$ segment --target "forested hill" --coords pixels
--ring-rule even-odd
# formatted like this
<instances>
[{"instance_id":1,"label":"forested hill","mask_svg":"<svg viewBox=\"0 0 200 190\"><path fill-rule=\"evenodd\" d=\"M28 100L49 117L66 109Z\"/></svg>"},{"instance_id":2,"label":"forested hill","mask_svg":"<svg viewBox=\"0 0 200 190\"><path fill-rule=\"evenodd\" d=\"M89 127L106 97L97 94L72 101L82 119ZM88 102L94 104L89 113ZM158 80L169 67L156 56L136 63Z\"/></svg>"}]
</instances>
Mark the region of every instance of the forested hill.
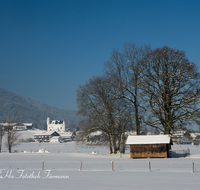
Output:
<instances>
[{"instance_id":1,"label":"forested hill","mask_svg":"<svg viewBox=\"0 0 200 190\"><path fill-rule=\"evenodd\" d=\"M62 109L59 109L55 107L39 102L33 100L27 97L25 97L18 95L14 93L1 88L0 89L0 122L4 122L5 118L12 117L14 121L12 122L30 122L34 124L32 125L41 129L42 129L46 127L46 121L48 114L52 120L53 119L65 120L66 124L66 127L72 126L72 125L77 123L77 117L75 117L76 111L70 111Z\"/></svg>"}]
</instances>

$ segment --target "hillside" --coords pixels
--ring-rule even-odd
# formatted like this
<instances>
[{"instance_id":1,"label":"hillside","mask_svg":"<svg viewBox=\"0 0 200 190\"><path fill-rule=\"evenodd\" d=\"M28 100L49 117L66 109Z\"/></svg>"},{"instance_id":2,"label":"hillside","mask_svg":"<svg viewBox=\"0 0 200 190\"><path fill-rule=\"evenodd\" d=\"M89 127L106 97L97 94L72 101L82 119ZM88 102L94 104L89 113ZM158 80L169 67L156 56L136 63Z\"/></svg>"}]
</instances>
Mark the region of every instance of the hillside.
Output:
<instances>
[{"instance_id":1,"label":"hillside","mask_svg":"<svg viewBox=\"0 0 200 190\"><path fill-rule=\"evenodd\" d=\"M65 120L66 123L66 127L77 123L77 117L75 117L75 115L76 111L70 111L62 109L59 109L55 107L47 105L43 103L35 101L29 98L18 95L14 93L1 88L0 89L0 122L4 122L5 118L12 117L14 121L12 122L29 122L33 123L33 126L42 129L46 127L46 119L49 113L50 118L53 119L60 119Z\"/></svg>"}]
</instances>

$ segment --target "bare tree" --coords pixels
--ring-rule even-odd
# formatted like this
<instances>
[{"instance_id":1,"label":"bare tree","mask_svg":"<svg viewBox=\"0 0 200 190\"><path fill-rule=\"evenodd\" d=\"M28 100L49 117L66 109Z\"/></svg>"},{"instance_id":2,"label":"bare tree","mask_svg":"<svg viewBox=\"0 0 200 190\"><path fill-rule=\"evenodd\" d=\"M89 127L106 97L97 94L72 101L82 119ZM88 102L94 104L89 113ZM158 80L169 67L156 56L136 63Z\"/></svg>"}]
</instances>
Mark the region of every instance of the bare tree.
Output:
<instances>
[{"instance_id":1,"label":"bare tree","mask_svg":"<svg viewBox=\"0 0 200 190\"><path fill-rule=\"evenodd\" d=\"M8 148L9 152L10 154L11 152L13 147L17 146L20 142L19 140L20 134L15 130L13 130L13 126L11 125L11 121L10 123L9 121L7 126L4 126L4 129L6 137L5 146Z\"/></svg>"},{"instance_id":2,"label":"bare tree","mask_svg":"<svg viewBox=\"0 0 200 190\"><path fill-rule=\"evenodd\" d=\"M1 154L2 145L3 137L5 133L3 126L0 126L0 152Z\"/></svg>"},{"instance_id":3,"label":"bare tree","mask_svg":"<svg viewBox=\"0 0 200 190\"><path fill-rule=\"evenodd\" d=\"M113 153L112 147L113 145L115 150L116 148L116 144L115 139L111 139L116 137L115 136L115 131L112 114L114 101L112 101L108 95L109 93L109 88L106 88L106 84L104 79L101 77L93 77L93 79L90 79L88 84L87 82L84 86L79 86L79 88L77 92L78 114L79 116L83 116L84 117L81 123L83 125L79 125L83 135L86 136L93 132L100 130L107 134L107 140L109 141L110 149L110 153Z\"/></svg>"},{"instance_id":4,"label":"bare tree","mask_svg":"<svg viewBox=\"0 0 200 190\"><path fill-rule=\"evenodd\" d=\"M119 101L117 94L120 92L110 78L102 77L93 77L89 82L82 86L79 86L77 93L78 115L83 117L79 124L81 134L80 132L77 139L83 139L87 137L90 133L100 130L105 137L106 137L103 143L108 142L110 147L110 153L117 153L120 147L120 143L116 144L121 138L121 133L123 132L122 128L119 129L120 118L123 116L118 114L122 113L117 108Z\"/></svg>"},{"instance_id":5,"label":"bare tree","mask_svg":"<svg viewBox=\"0 0 200 190\"><path fill-rule=\"evenodd\" d=\"M143 60L146 54L150 51L150 47L148 46L138 46L132 43L129 43L124 45L122 52L118 52L120 51L116 49L114 49L111 55L110 60L105 63L105 68L104 72L116 82L120 87L120 89L121 93L119 98L124 98L131 102L133 106L135 115L135 124L138 136L140 133L140 123L142 115L142 109L141 94L140 96L141 90L141 85L140 85L142 78L144 68L144 64L145 62Z\"/></svg>"},{"instance_id":6,"label":"bare tree","mask_svg":"<svg viewBox=\"0 0 200 190\"><path fill-rule=\"evenodd\" d=\"M197 68L194 63L189 62L184 53L185 52L174 49L165 46L165 47L155 49L149 53L146 57L146 68L143 74L142 91L143 89L143 97L148 106L149 110L149 116L145 118L145 123L151 126L159 129L165 133L165 134L169 134L171 130L178 128L184 128L188 122L199 121L198 115L199 113L199 100L200 96L199 91L200 83L199 73L197 72Z\"/></svg>"}]
</instances>

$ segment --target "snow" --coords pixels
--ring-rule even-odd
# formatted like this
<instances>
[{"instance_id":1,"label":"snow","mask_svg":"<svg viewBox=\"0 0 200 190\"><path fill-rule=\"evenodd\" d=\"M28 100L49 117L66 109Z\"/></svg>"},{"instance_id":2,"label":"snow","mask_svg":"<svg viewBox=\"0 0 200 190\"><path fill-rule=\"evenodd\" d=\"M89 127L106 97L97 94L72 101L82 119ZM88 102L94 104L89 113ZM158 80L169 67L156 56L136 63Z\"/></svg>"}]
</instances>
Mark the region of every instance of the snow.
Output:
<instances>
[{"instance_id":1,"label":"snow","mask_svg":"<svg viewBox=\"0 0 200 190\"><path fill-rule=\"evenodd\" d=\"M162 143L166 144L169 144L170 142L170 136L168 135L141 135L137 136L128 136L126 144L164 144Z\"/></svg>"},{"instance_id":2,"label":"snow","mask_svg":"<svg viewBox=\"0 0 200 190\"><path fill-rule=\"evenodd\" d=\"M40 149L36 151L29 150L31 151L21 151L21 153L48 153L50 152L44 149ZM17 152L18 154L18 151L14 151Z\"/></svg>"},{"instance_id":3,"label":"snow","mask_svg":"<svg viewBox=\"0 0 200 190\"><path fill-rule=\"evenodd\" d=\"M199 189L200 183L199 177L200 171L200 147L191 145L173 145L172 148L174 151L186 149L190 149L191 155L185 158L169 158L161 159L157 158L149 159L129 159L129 149L126 150L127 154L123 155L122 154L110 155L108 147L93 147L83 148L79 147L73 142L69 142L65 143L23 143L13 149L14 153L9 154L3 146L4 153L0 153L0 189L13 190L11 189L20 190L27 189L32 190L39 189L43 190L60 189L69 189L94 190L111 189L115 190L128 189L153 190L178 189L184 190L192 189L194 190ZM112 167L111 160L114 164L114 171L112 171ZM194 161L194 173L192 173L192 167ZM149 161L151 165L151 173L149 170ZM81 161L82 163L82 169L80 172ZM42 170L42 166L44 166L44 170ZM6 173L12 171L12 173Z\"/></svg>"},{"instance_id":4,"label":"snow","mask_svg":"<svg viewBox=\"0 0 200 190\"><path fill-rule=\"evenodd\" d=\"M22 131L18 132L20 133L20 138L26 139L30 138L34 138L34 134L40 131L34 130L29 130L31 131L27 130L29 131ZM43 132L44 132L44 131L43 130Z\"/></svg>"}]
</instances>

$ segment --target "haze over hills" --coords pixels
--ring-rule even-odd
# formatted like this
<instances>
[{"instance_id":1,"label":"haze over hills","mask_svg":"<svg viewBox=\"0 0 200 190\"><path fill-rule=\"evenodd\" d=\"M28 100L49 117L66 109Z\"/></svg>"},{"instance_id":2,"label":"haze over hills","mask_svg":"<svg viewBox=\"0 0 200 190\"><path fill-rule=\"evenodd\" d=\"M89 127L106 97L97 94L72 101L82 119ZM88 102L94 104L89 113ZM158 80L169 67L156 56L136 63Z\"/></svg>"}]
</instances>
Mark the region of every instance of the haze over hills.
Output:
<instances>
[{"instance_id":1,"label":"haze over hills","mask_svg":"<svg viewBox=\"0 0 200 190\"><path fill-rule=\"evenodd\" d=\"M45 129L47 116L49 115L51 119L65 120L66 124L66 128L76 124L78 120L79 119L75 116L76 112L77 111L73 111L62 109L61 109L39 102L33 100L27 97L24 97L16 94L7 90L0 88L0 122L2 122L7 118L12 118L13 123L14 122L29 122L33 123L33 126L41 129Z\"/></svg>"}]
</instances>

